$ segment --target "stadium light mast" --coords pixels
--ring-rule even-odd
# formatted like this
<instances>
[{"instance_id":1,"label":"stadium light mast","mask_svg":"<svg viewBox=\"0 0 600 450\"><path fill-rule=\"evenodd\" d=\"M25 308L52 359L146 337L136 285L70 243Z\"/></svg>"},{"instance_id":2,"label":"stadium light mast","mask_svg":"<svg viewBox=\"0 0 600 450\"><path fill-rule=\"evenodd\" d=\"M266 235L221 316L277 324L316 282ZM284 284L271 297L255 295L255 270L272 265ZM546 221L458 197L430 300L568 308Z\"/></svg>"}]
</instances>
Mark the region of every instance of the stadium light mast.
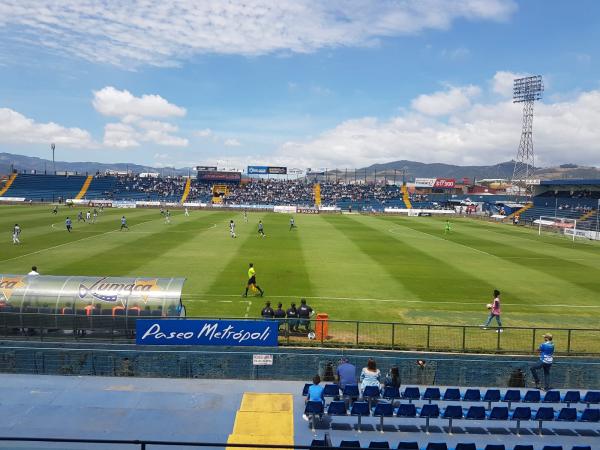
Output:
<instances>
[{"instance_id":1,"label":"stadium light mast","mask_svg":"<svg viewBox=\"0 0 600 450\"><path fill-rule=\"evenodd\" d=\"M53 143L51 143L52 158L53 166L53 170L55 175L56 175L55 158L55 144Z\"/></svg>"},{"instance_id":2,"label":"stadium light mast","mask_svg":"<svg viewBox=\"0 0 600 450\"><path fill-rule=\"evenodd\" d=\"M534 102L541 99L544 88L542 77L541 75L527 77L514 79L513 92L513 103L523 103L522 131L520 141L513 172L512 183L529 194L528 189L527 181L533 173L535 165L532 131L534 112Z\"/></svg>"}]
</instances>

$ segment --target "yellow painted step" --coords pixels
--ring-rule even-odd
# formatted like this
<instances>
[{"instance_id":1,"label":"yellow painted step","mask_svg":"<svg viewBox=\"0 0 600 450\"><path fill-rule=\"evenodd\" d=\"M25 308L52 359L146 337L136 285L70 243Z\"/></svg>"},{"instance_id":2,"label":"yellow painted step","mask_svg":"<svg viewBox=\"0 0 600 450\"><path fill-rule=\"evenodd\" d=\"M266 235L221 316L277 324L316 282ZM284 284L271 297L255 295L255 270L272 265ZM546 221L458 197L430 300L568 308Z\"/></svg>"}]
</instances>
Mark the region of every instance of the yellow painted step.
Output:
<instances>
[{"instance_id":1,"label":"yellow painted step","mask_svg":"<svg viewBox=\"0 0 600 450\"><path fill-rule=\"evenodd\" d=\"M528 203L523 207L507 216L506 219L510 219L517 215L517 213L520 217L524 212L533 207L533 203Z\"/></svg>"},{"instance_id":2,"label":"yellow painted step","mask_svg":"<svg viewBox=\"0 0 600 450\"><path fill-rule=\"evenodd\" d=\"M76 199L83 199L93 179L93 176L89 175L86 179L80 191L75 198Z\"/></svg>"},{"instance_id":3,"label":"yellow painted step","mask_svg":"<svg viewBox=\"0 0 600 450\"><path fill-rule=\"evenodd\" d=\"M410 201L409 193L407 188L406 185L403 184L401 190L403 196L403 200L405 204L408 209L412 209L412 205Z\"/></svg>"},{"instance_id":4,"label":"yellow painted step","mask_svg":"<svg viewBox=\"0 0 600 450\"><path fill-rule=\"evenodd\" d=\"M187 199L189 195L191 187L191 178L188 178L185 185L184 190L180 203L184 203Z\"/></svg>"},{"instance_id":5,"label":"yellow painted step","mask_svg":"<svg viewBox=\"0 0 600 450\"><path fill-rule=\"evenodd\" d=\"M593 209L584 214L578 219L576 220L580 221L584 221L588 219L596 214L596 210Z\"/></svg>"},{"instance_id":6,"label":"yellow painted step","mask_svg":"<svg viewBox=\"0 0 600 450\"><path fill-rule=\"evenodd\" d=\"M16 177L17 177L17 173L13 173L8 180L4 186L0 191L0 196L3 196L4 194L10 187L13 183Z\"/></svg>"}]
</instances>

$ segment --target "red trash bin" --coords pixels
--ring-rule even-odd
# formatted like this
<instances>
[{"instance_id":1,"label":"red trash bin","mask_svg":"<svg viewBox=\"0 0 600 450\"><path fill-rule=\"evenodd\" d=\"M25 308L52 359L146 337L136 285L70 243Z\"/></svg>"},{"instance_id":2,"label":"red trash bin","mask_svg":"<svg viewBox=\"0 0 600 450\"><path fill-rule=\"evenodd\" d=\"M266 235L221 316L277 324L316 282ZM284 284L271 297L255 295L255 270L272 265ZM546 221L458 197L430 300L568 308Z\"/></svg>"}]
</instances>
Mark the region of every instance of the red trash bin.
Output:
<instances>
[{"instance_id":1,"label":"red trash bin","mask_svg":"<svg viewBox=\"0 0 600 450\"><path fill-rule=\"evenodd\" d=\"M316 323L315 329L316 339L321 341L327 338L328 334L328 319L329 317L327 313L318 313L316 316Z\"/></svg>"}]
</instances>

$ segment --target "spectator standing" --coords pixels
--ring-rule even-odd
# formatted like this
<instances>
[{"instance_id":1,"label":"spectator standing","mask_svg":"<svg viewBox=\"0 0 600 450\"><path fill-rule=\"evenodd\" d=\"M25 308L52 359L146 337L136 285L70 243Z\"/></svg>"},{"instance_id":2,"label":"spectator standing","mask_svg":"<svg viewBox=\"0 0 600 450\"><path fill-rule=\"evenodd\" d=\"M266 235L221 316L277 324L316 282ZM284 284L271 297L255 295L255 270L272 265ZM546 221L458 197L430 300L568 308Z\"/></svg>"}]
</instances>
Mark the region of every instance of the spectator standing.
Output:
<instances>
[{"instance_id":1,"label":"spectator standing","mask_svg":"<svg viewBox=\"0 0 600 450\"><path fill-rule=\"evenodd\" d=\"M544 378L544 390L550 390L550 372L553 362L553 356L555 348L552 335L548 333L544 335L544 342L538 347L539 357L539 361L530 368L531 372L534 379L536 388L540 390L540 380L538 372L541 368L543 370Z\"/></svg>"},{"instance_id":2,"label":"spectator standing","mask_svg":"<svg viewBox=\"0 0 600 450\"><path fill-rule=\"evenodd\" d=\"M377 369L375 359L374 361L371 357L368 361L367 366L362 369L360 376L360 384L361 391L364 391L365 387L370 386L374 386L381 387L381 373L379 369Z\"/></svg>"},{"instance_id":3,"label":"spectator standing","mask_svg":"<svg viewBox=\"0 0 600 450\"><path fill-rule=\"evenodd\" d=\"M342 357L336 371L335 377L336 381L343 390L346 385L356 384L356 367L349 362L348 358Z\"/></svg>"},{"instance_id":4,"label":"spectator standing","mask_svg":"<svg viewBox=\"0 0 600 450\"><path fill-rule=\"evenodd\" d=\"M386 376L384 380L384 386L388 387L388 386L396 388L399 388L401 384L399 371L398 367L392 367Z\"/></svg>"},{"instance_id":5,"label":"spectator standing","mask_svg":"<svg viewBox=\"0 0 600 450\"><path fill-rule=\"evenodd\" d=\"M314 313L313 309L306 303L306 299L301 299L301 304L298 309L299 325L303 326L308 333L310 326L310 318Z\"/></svg>"},{"instance_id":6,"label":"spectator standing","mask_svg":"<svg viewBox=\"0 0 600 450\"><path fill-rule=\"evenodd\" d=\"M493 318L495 318L498 326L497 332L503 332L501 320L500 315L501 315L500 296L500 291L494 289L494 298L492 303L487 305L490 310L490 313L486 322L482 326L483 329L487 329Z\"/></svg>"},{"instance_id":7,"label":"spectator standing","mask_svg":"<svg viewBox=\"0 0 600 450\"><path fill-rule=\"evenodd\" d=\"M37 270L37 266L32 266L31 271L27 274L30 276L34 276L39 275L39 272Z\"/></svg>"},{"instance_id":8,"label":"spectator standing","mask_svg":"<svg viewBox=\"0 0 600 450\"><path fill-rule=\"evenodd\" d=\"M290 309L289 307L286 312L286 316L288 320L289 330L293 332L297 332L298 330L299 322L298 317L298 311L295 303L291 303Z\"/></svg>"}]
</instances>

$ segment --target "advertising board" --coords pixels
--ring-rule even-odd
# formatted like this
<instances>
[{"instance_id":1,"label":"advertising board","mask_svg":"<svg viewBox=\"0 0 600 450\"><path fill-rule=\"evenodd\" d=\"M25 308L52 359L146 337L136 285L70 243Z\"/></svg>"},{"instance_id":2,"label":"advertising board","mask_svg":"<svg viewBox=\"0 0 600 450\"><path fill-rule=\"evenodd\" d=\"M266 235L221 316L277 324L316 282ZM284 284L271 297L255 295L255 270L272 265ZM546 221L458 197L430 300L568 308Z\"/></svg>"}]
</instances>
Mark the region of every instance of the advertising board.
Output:
<instances>
[{"instance_id":1,"label":"advertising board","mask_svg":"<svg viewBox=\"0 0 600 450\"><path fill-rule=\"evenodd\" d=\"M215 171L199 171L197 177L198 181L207 183L218 182L222 182L239 183L241 180L241 172Z\"/></svg>"},{"instance_id":2,"label":"advertising board","mask_svg":"<svg viewBox=\"0 0 600 450\"><path fill-rule=\"evenodd\" d=\"M287 174L287 167L262 166L248 166L247 171L248 175L283 175Z\"/></svg>"}]
</instances>

